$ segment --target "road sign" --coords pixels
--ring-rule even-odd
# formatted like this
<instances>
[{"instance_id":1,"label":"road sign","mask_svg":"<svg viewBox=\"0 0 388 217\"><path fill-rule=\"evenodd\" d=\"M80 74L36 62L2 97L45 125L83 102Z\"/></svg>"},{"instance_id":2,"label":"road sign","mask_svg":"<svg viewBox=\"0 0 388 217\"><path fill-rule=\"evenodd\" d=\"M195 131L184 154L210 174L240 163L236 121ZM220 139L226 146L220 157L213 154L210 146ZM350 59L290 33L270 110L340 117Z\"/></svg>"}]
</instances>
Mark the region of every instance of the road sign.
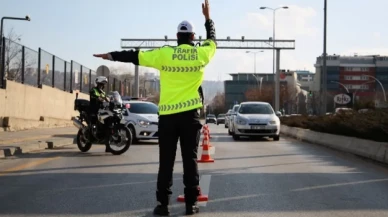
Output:
<instances>
[{"instance_id":1,"label":"road sign","mask_svg":"<svg viewBox=\"0 0 388 217\"><path fill-rule=\"evenodd\" d=\"M351 102L352 98L347 94L338 94L334 96L334 102L337 104L341 105L345 105Z\"/></svg>"},{"instance_id":2,"label":"road sign","mask_svg":"<svg viewBox=\"0 0 388 217\"><path fill-rule=\"evenodd\" d=\"M110 73L110 71L108 67L104 65L102 65L98 67L96 72L97 76L104 76L108 78Z\"/></svg>"},{"instance_id":3,"label":"road sign","mask_svg":"<svg viewBox=\"0 0 388 217\"><path fill-rule=\"evenodd\" d=\"M45 69L47 75L49 72L49 64L46 64Z\"/></svg>"},{"instance_id":4,"label":"road sign","mask_svg":"<svg viewBox=\"0 0 388 217\"><path fill-rule=\"evenodd\" d=\"M86 75L84 75L84 80L83 78L84 82L85 85L88 84L88 76Z\"/></svg>"}]
</instances>

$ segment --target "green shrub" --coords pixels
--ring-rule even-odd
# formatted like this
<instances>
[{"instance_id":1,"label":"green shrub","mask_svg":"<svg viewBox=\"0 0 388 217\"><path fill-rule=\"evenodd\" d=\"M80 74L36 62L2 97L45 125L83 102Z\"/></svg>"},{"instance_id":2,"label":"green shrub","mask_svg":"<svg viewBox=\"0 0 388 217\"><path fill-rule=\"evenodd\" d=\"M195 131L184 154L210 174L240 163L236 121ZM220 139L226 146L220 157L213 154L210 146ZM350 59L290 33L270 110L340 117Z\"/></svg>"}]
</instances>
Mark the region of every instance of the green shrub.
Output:
<instances>
[{"instance_id":1,"label":"green shrub","mask_svg":"<svg viewBox=\"0 0 388 217\"><path fill-rule=\"evenodd\" d=\"M383 142L388 142L388 110L374 110L364 113L353 112L341 113L335 115L315 116L301 116L281 117L281 123L288 126L309 129L314 131L347 136Z\"/></svg>"}]
</instances>

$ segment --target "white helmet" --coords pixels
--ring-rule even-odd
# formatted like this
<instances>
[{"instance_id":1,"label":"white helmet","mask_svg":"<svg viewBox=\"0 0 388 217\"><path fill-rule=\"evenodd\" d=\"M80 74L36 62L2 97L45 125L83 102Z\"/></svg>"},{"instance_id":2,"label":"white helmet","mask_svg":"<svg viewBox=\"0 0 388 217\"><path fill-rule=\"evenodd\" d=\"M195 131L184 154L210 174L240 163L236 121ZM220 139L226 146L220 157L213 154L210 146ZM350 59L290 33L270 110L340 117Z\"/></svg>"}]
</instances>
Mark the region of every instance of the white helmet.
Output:
<instances>
[{"instance_id":1,"label":"white helmet","mask_svg":"<svg viewBox=\"0 0 388 217\"><path fill-rule=\"evenodd\" d=\"M96 76L95 83L96 87L98 84L107 84L108 83L108 79L104 76L98 76L97 78Z\"/></svg>"}]
</instances>

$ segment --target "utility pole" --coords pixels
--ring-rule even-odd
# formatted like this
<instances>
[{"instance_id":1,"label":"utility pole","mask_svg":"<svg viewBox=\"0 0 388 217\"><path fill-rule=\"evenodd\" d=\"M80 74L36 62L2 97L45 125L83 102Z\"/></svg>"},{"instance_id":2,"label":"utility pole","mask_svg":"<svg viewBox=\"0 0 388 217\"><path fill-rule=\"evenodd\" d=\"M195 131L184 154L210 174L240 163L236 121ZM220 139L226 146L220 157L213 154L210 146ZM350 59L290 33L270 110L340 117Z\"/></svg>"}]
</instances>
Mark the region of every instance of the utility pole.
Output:
<instances>
[{"instance_id":1,"label":"utility pole","mask_svg":"<svg viewBox=\"0 0 388 217\"><path fill-rule=\"evenodd\" d=\"M327 54L326 48L327 30L327 0L324 0L324 30L323 53L323 57L322 75L322 87L323 91L322 95L323 99L322 100L323 104L322 109L322 115L325 115L327 111L327 68L326 64Z\"/></svg>"}]
</instances>

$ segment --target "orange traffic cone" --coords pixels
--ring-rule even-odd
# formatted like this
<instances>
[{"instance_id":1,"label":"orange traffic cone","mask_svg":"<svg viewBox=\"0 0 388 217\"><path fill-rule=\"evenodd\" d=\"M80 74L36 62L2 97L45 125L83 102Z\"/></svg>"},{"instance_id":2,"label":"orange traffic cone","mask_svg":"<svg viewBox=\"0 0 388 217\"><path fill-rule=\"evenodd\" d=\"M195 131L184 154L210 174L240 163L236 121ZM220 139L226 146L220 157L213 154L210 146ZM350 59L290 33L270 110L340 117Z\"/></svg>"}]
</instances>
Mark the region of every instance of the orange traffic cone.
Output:
<instances>
[{"instance_id":1,"label":"orange traffic cone","mask_svg":"<svg viewBox=\"0 0 388 217\"><path fill-rule=\"evenodd\" d=\"M203 147L206 143L209 147L212 147L210 143L208 132L205 130L203 130L203 135L204 135L202 143L203 144L199 147Z\"/></svg>"},{"instance_id":2,"label":"orange traffic cone","mask_svg":"<svg viewBox=\"0 0 388 217\"><path fill-rule=\"evenodd\" d=\"M205 163L209 163L214 162L214 159L211 158L209 151L210 145L208 136L206 136L204 137L203 146L202 144L203 149L201 157L201 159L196 162Z\"/></svg>"},{"instance_id":3,"label":"orange traffic cone","mask_svg":"<svg viewBox=\"0 0 388 217\"><path fill-rule=\"evenodd\" d=\"M210 139L211 138L209 126L207 125L203 126L205 127L205 131L207 131L209 138Z\"/></svg>"},{"instance_id":4,"label":"orange traffic cone","mask_svg":"<svg viewBox=\"0 0 388 217\"><path fill-rule=\"evenodd\" d=\"M200 189L199 188L200 192L198 198L197 196L198 202L204 202L208 201L208 195L204 195L202 194ZM185 202L185 198L184 195L179 195L177 199L178 202Z\"/></svg>"}]
</instances>

